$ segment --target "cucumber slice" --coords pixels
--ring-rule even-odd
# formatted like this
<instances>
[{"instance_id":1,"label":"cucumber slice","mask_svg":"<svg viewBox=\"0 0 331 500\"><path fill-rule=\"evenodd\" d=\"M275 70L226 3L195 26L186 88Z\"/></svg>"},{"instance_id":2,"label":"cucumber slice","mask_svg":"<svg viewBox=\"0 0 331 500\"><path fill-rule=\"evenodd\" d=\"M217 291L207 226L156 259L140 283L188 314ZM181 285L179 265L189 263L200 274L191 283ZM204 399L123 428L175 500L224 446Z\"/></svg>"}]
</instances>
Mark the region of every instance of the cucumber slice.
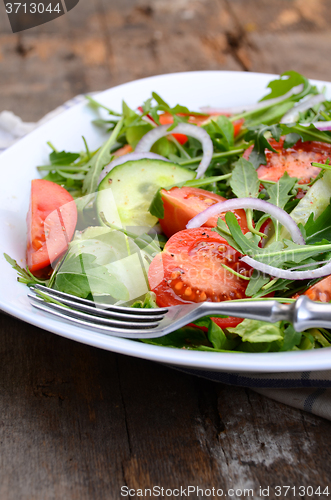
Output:
<instances>
[{"instance_id":1,"label":"cucumber slice","mask_svg":"<svg viewBox=\"0 0 331 500\"><path fill-rule=\"evenodd\" d=\"M157 223L158 219L150 214L148 209L153 198L157 190L161 187L166 187L195 178L195 172L187 169L176 164L160 160L141 159L143 160L129 161L114 168L109 173L99 184L96 205L97 212L101 225L105 225L100 218L100 212L102 212L108 222L119 226L130 227L132 231L138 233L145 232L146 228L151 228Z\"/></svg>"}]
</instances>

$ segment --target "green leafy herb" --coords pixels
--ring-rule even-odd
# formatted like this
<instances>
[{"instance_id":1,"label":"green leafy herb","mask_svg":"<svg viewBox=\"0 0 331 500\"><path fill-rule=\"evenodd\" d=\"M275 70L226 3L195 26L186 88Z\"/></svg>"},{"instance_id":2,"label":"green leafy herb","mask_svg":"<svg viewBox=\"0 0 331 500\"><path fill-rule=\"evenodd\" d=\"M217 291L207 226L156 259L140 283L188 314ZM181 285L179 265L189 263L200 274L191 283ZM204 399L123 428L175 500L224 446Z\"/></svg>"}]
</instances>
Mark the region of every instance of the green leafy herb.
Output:
<instances>
[{"instance_id":1,"label":"green leafy herb","mask_svg":"<svg viewBox=\"0 0 331 500\"><path fill-rule=\"evenodd\" d=\"M30 272L28 268L25 269L18 265L16 260L12 259L8 254L5 253L3 254L6 260L18 274L18 276L17 280L20 282L25 284L29 286L36 284L42 284L47 286L47 280L40 280L33 276L31 272Z\"/></svg>"},{"instance_id":2,"label":"green leafy herb","mask_svg":"<svg viewBox=\"0 0 331 500\"><path fill-rule=\"evenodd\" d=\"M53 151L49 156L51 164L54 165L69 165L76 161L80 156L80 154L78 153L72 153L63 151L61 152Z\"/></svg>"},{"instance_id":3,"label":"green leafy herb","mask_svg":"<svg viewBox=\"0 0 331 500\"><path fill-rule=\"evenodd\" d=\"M179 348L186 349L196 349L200 350L203 346L212 347L206 336L204 332L198 328L190 327L186 327L177 330L167 335L160 338L150 339L143 339L142 342L149 344L155 345L159 345L167 347Z\"/></svg>"},{"instance_id":4,"label":"green leafy herb","mask_svg":"<svg viewBox=\"0 0 331 500\"><path fill-rule=\"evenodd\" d=\"M214 146L214 151L228 151L233 146L234 142L234 127L232 122L225 115L221 115L211 119L207 124L203 125L202 129L203 128L207 131L211 138L213 142Z\"/></svg>"},{"instance_id":5,"label":"green leafy herb","mask_svg":"<svg viewBox=\"0 0 331 500\"><path fill-rule=\"evenodd\" d=\"M302 333L298 332L294 329L293 325L289 324L284 330L284 339L283 344L280 350L281 351L290 351L294 349L294 347L299 345L301 341L302 337Z\"/></svg>"},{"instance_id":6,"label":"green leafy herb","mask_svg":"<svg viewBox=\"0 0 331 500\"><path fill-rule=\"evenodd\" d=\"M156 308L158 307L156 303L156 296L154 292L148 292L145 296L144 300L139 300L134 302L131 307L136 308Z\"/></svg>"},{"instance_id":7,"label":"green leafy herb","mask_svg":"<svg viewBox=\"0 0 331 500\"><path fill-rule=\"evenodd\" d=\"M267 149L276 153L278 152L271 146L265 135L268 131L277 142L280 140L282 130L279 125L266 125L262 124L256 127L250 128L245 136L245 141L254 141L254 147L249 157L250 162L252 162L256 169L262 164L265 165L266 163L265 150Z\"/></svg>"},{"instance_id":8,"label":"green leafy herb","mask_svg":"<svg viewBox=\"0 0 331 500\"><path fill-rule=\"evenodd\" d=\"M110 150L111 146L115 143L123 125L123 118L117 124L108 140L104 144L97 153L90 161L87 165L89 169L84 180L83 185L83 192L87 194L93 194L96 190L98 184L98 180L103 167L109 163L111 159L111 155Z\"/></svg>"},{"instance_id":9,"label":"green leafy herb","mask_svg":"<svg viewBox=\"0 0 331 500\"><path fill-rule=\"evenodd\" d=\"M235 164L235 166L232 172L232 176L230 181L230 185L234 193L238 198L251 197L256 198L258 195L260 182L258 178L257 173L252 163L241 157Z\"/></svg>"},{"instance_id":10,"label":"green leafy herb","mask_svg":"<svg viewBox=\"0 0 331 500\"><path fill-rule=\"evenodd\" d=\"M270 281L269 277L265 277L263 274L256 270L254 270L252 275L245 292L246 296L249 297L255 296L262 288L264 285ZM268 292L265 293L269 293L269 290Z\"/></svg>"},{"instance_id":11,"label":"green leafy herb","mask_svg":"<svg viewBox=\"0 0 331 500\"><path fill-rule=\"evenodd\" d=\"M96 294L109 295L115 299L120 300L129 300L129 295L128 290L122 282L116 277L110 274L107 268L96 263L96 257L90 254L81 253L77 255L70 255L66 258L58 272L55 280L54 289L83 298Z\"/></svg>"},{"instance_id":12,"label":"green leafy herb","mask_svg":"<svg viewBox=\"0 0 331 500\"><path fill-rule=\"evenodd\" d=\"M279 340L283 340L283 333L281 327L281 322L274 323L274 324L261 321L254 320L244 319L245 320L234 328L227 328L233 334L239 335L241 337L243 342L258 343L271 342Z\"/></svg>"},{"instance_id":13,"label":"green leafy herb","mask_svg":"<svg viewBox=\"0 0 331 500\"><path fill-rule=\"evenodd\" d=\"M289 176L286 171L277 183L271 185L266 183L265 187L270 198L268 201L274 205L283 209L287 203L293 196L292 194L289 194L293 188L295 184L297 179ZM275 236L276 242L279 238L280 234L280 225L279 221L272 218L274 226L275 232Z\"/></svg>"},{"instance_id":14,"label":"green leafy herb","mask_svg":"<svg viewBox=\"0 0 331 500\"><path fill-rule=\"evenodd\" d=\"M312 87L308 80L302 75L294 71L288 71L281 74L280 78L272 81L268 84L267 88L271 88L271 92L261 99L259 102L282 96L288 92L293 88L301 84L304 86L303 91L299 94L293 97L297 100L301 99L310 90L312 90Z\"/></svg>"},{"instance_id":15,"label":"green leafy herb","mask_svg":"<svg viewBox=\"0 0 331 500\"><path fill-rule=\"evenodd\" d=\"M331 241L331 205L328 205L326 209L322 213L315 221L314 219L314 215L315 214L311 213L307 222L304 227L306 234L306 243L312 244L319 243L323 240Z\"/></svg>"},{"instance_id":16,"label":"green leafy herb","mask_svg":"<svg viewBox=\"0 0 331 500\"><path fill-rule=\"evenodd\" d=\"M309 126L306 126L298 124L280 124L279 127L282 135L296 134L300 138L304 141L318 141L331 144L331 133L327 131L321 131L315 127L313 123L309 124Z\"/></svg>"}]
</instances>

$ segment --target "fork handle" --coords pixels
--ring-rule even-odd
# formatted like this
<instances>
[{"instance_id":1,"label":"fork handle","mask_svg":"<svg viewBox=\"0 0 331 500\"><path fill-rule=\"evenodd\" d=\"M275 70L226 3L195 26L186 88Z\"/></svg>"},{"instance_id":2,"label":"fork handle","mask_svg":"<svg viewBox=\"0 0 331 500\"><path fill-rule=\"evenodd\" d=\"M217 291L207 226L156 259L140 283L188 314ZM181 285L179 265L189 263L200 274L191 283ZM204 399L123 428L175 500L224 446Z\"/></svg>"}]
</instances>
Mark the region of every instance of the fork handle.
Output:
<instances>
[{"instance_id":1,"label":"fork handle","mask_svg":"<svg viewBox=\"0 0 331 500\"><path fill-rule=\"evenodd\" d=\"M221 314L234 316L242 318L266 321L274 323L283 320L293 321L293 304L283 304L274 300L260 301L252 299L250 302L236 302L229 301L217 303L209 302L204 302L199 309L199 317L206 315L219 315Z\"/></svg>"},{"instance_id":2,"label":"fork handle","mask_svg":"<svg viewBox=\"0 0 331 500\"><path fill-rule=\"evenodd\" d=\"M199 307L199 317L205 315L218 314L222 314L274 323L280 321L288 321L292 323L296 331L300 332L313 327L331 328L331 304L314 302L310 300L307 296L301 296L293 303L288 304L283 304L273 300L267 301L231 302L214 303L210 302L203 303L201 310Z\"/></svg>"},{"instance_id":3,"label":"fork handle","mask_svg":"<svg viewBox=\"0 0 331 500\"><path fill-rule=\"evenodd\" d=\"M295 329L299 332L303 331L309 328L331 328L331 304L329 303L316 302L312 301L306 296L300 296L297 300L293 305L294 306L293 310L294 316L292 321Z\"/></svg>"}]
</instances>

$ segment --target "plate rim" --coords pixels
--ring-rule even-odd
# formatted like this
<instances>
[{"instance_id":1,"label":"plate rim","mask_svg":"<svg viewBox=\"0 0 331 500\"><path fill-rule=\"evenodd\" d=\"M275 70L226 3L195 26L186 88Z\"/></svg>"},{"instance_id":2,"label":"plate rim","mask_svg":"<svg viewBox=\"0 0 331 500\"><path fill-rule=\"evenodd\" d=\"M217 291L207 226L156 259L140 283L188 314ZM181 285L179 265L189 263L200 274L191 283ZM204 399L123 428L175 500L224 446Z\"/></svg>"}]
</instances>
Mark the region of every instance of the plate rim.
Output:
<instances>
[{"instance_id":1,"label":"plate rim","mask_svg":"<svg viewBox=\"0 0 331 500\"><path fill-rule=\"evenodd\" d=\"M317 371L331 369L331 358L330 353L331 347L314 350L271 353L244 353L236 352L232 353L210 352L180 349L141 343L127 339L123 339L80 328L65 321L60 321L34 309L30 305L30 310L18 310L9 303L5 303L0 296L0 309L12 316L42 329L69 339L106 350L158 362L200 370L241 373L276 373L310 371ZM170 73L155 75L123 83L100 92L94 95L94 99L100 99L105 94L114 90L123 90L138 83L151 82L157 80L169 78L177 78L183 75L192 75L225 74L233 76L245 75L245 78L272 78L280 76L275 74L251 72L212 70L206 71L193 71ZM51 128L64 113L76 112L78 108L83 108L86 104L81 102L55 116L33 131L0 154L0 159L4 159L27 142L34 136L40 134L40 129L48 126ZM331 84L328 82L319 80L309 79L313 84ZM25 289L25 296L28 292L28 288L22 284L18 285ZM45 317L48 321L45 328Z\"/></svg>"}]
</instances>

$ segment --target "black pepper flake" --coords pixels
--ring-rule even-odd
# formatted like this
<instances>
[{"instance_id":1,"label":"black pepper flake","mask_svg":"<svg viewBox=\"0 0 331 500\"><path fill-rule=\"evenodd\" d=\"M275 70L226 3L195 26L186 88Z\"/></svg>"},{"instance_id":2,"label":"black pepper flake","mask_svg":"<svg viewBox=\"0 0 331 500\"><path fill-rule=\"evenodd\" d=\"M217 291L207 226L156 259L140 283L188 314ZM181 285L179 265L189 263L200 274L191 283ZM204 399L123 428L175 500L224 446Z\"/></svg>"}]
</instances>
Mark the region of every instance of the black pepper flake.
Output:
<instances>
[{"instance_id":1,"label":"black pepper flake","mask_svg":"<svg viewBox=\"0 0 331 500\"><path fill-rule=\"evenodd\" d=\"M174 254L171 254L171 257L174 257Z\"/></svg>"}]
</instances>

